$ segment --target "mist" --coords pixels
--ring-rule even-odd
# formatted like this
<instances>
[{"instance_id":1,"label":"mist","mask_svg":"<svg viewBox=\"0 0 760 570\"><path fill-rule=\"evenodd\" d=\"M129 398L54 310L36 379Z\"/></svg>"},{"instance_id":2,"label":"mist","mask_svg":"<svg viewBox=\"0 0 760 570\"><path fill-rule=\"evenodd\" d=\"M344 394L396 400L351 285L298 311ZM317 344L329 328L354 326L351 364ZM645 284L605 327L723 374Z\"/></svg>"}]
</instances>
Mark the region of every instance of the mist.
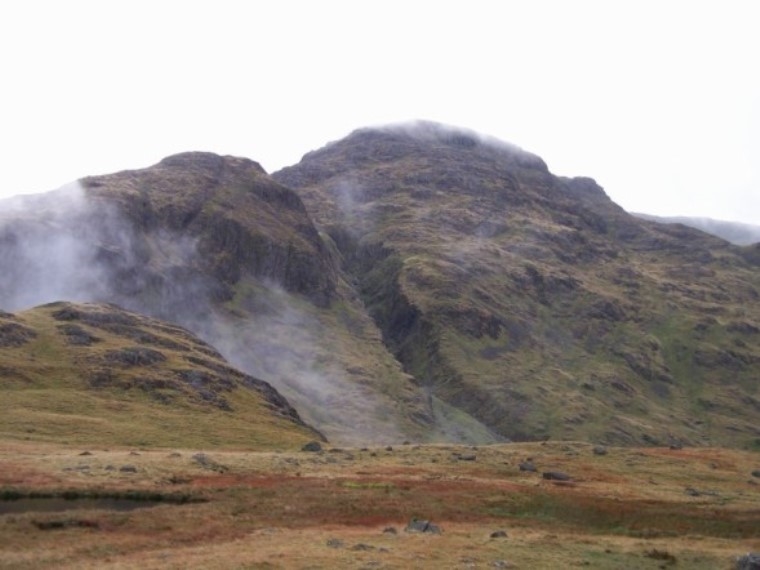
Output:
<instances>
[{"instance_id":1,"label":"mist","mask_svg":"<svg viewBox=\"0 0 760 570\"><path fill-rule=\"evenodd\" d=\"M332 353L336 347L318 309L303 298L285 291L278 283L243 275L234 299L224 285L208 273L198 250L198 238L163 228L139 229L112 204L101 197L92 197L77 183L49 193L0 201L0 308L11 313L54 301L97 302L113 303L133 311L175 322L214 346L230 363L250 375L270 383L297 408L302 418L334 441L395 442L402 437L393 420L394 412L368 387L351 380ZM220 298L234 303L234 311L224 307Z\"/></svg>"}]
</instances>

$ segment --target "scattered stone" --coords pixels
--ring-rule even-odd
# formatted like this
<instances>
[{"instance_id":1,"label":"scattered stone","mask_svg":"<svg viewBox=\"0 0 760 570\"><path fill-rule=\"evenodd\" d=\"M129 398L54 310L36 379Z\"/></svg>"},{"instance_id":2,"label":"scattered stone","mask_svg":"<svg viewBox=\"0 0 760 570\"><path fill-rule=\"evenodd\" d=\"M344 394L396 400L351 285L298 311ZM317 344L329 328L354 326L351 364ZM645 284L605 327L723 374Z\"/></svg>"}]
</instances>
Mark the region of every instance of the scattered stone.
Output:
<instances>
[{"instance_id":1,"label":"scattered stone","mask_svg":"<svg viewBox=\"0 0 760 570\"><path fill-rule=\"evenodd\" d=\"M499 569L504 569L511 568L513 567L511 563L507 561L503 560L497 560L492 563L492 567Z\"/></svg>"},{"instance_id":2,"label":"scattered stone","mask_svg":"<svg viewBox=\"0 0 760 570\"><path fill-rule=\"evenodd\" d=\"M593 454L599 456L603 456L608 454L608 451L606 447L601 445L598 445L593 448Z\"/></svg>"},{"instance_id":3,"label":"scattered stone","mask_svg":"<svg viewBox=\"0 0 760 570\"><path fill-rule=\"evenodd\" d=\"M672 450L679 450L683 449L683 444L679 441L675 441L669 445L669 449Z\"/></svg>"},{"instance_id":4,"label":"scattered stone","mask_svg":"<svg viewBox=\"0 0 760 570\"><path fill-rule=\"evenodd\" d=\"M394 527L386 527L383 531L384 534L391 534L396 535L397 533L397 529Z\"/></svg>"},{"instance_id":5,"label":"scattered stone","mask_svg":"<svg viewBox=\"0 0 760 570\"><path fill-rule=\"evenodd\" d=\"M385 449L386 451L391 452L393 451L393 447L389 445Z\"/></svg>"},{"instance_id":6,"label":"scattered stone","mask_svg":"<svg viewBox=\"0 0 760 570\"><path fill-rule=\"evenodd\" d=\"M465 455L459 455L458 459L461 461L476 461L476 455L472 454L467 454Z\"/></svg>"},{"instance_id":7,"label":"scattered stone","mask_svg":"<svg viewBox=\"0 0 760 570\"><path fill-rule=\"evenodd\" d=\"M502 530L497 530L499 531L495 531L490 534L490 538L494 539L497 538L507 538L507 534L506 531Z\"/></svg>"},{"instance_id":8,"label":"scattered stone","mask_svg":"<svg viewBox=\"0 0 760 570\"><path fill-rule=\"evenodd\" d=\"M320 443L316 441L310 441L302 447L302 451L307 452L318 452L322 451L322 447Z\"/></svg>"},{"instance_id":9,"label":"scattered stone","mask_svg":"<svg viewBox=\"0 0 760 570\"><path fill-rule=\"evenodd\" d=\"M699 491L692 487L688 487L685 489L685 493L690 496L696 497L702 495Z\"/></svg>"},{"instance_id":10,"label":"scattered stone","mask_svg":"<svg viewBox=\"0 0 760 570\"><path fill-rule=\"evenodd\" d=\"M753 470L751 473L752 476L758 478L760 478L760 469L756 470Z\"/></svg>"},{"instance_id":11,"label":"scattered stone","mask_svg":"<svg viewBox=\"0 0 760 570\"><path fill-rule=\"evenodd\" d=\"M661 560L669 565L673 565L677 563L677 558L665 550L659 550L655 548L645 552L644 555L649 558L657 560Z\"/></svg>"},{"instance_id":12,"label":"scattered stone","mask_svg":"<svg viewBox=\"0 0 760 570\"><path fill-rule=\"evenodd\" d=\"M543 479L557 481L571 481L572 477L564 472L558 471L550 471L548 472L543 472L542 475Z\"/></svg>"},{"instance_id":13,"label":"scattered stone","mask_svg":"<svg viewBox=\"0 0 760 570\"><path fill-rule=\"evenodd\" d=\"M125 465L121 467L120 467L119 471L123 473L137 473L138 471L137 467L136 467L132 465Z\"/></svg>"},{"instance_id":14,"label":"scattered stone","mask_svg":"<svg viewBox=\"0 0 760 570\"><path fill-rule=\"evenodd\" d=\"M89 451L84 451L80 453L79 456L89 456L94 455Z\"/></svg>"},{"instance_id":15,"label":"scattered stone","mask_svg":"<svg viewBox=\"0 0 760 570\"><path fill-rule=\"evenodd\" d=\"M365 551L374 550L375 548L376 547L366 544L362 543L358 543L350 548L350 550L355 551Z\"/></svg>"},{"instance_id":16,"label":"scattered stone","mask_svg":"<svg viewBox=\"0 0 760 570\"><path fill-rule=\"evenodd\" d=\"M334 538L330 538L332 539L328 539L326 543L328 547L333 548L342 548L344 547L344 543L342 540Z\"/></svg>"},{"instance_id":17,"label":"scattered stone","mask_svg":"<svg viewBox=\"0 0 760 570\"><path fill-rule=\"evenodd\" d=\"M103 469L106 471L114 471L115 469L116 468L112 465L108 465Z\"/></svg>"},{"instance_id":18,"label":"scattered stone","mask_svg":"<svg viewBox=\"0 0 760 570\"><path fill-rule=\"evenodd\" d=\"M171 458L177 458L181 457L181 453L177 452L173 452L168 456Z\"/></svg>"},{"instance_id":19,"label":"scattered stone","mask_svg":"<svg viewBox=\"0 0 760 570\"><path fill-rule=\"evenodd\" d=\"M221 473L228 471L227 467L213 460L203 453L198 453L194 455L193 454L192 459L203 468L215 471Z\"/></svg>"},{"instance_id":20,"label":"scattered stone","mask_svg":"<svg viewBox=\"0 0 760 570\"><path fill-rule=\"evenodd\" d=\"M439 526L434 524L427 520L422 520L413 518L405 528L405 532L416 532L436 534L441 534L442 530Z\"/></svg>"},{"instance_id":21,"label":"scattered stone","mask_svg":"<svg viewBox=\"0 0 760 570\"><path fill-rule=\"evenodd\" d=\"M139 452L132 450L134 451L130 451L129 455L132 456L139 456L140 454Z\"/></svg>"},{"instance_id":22,"label":"scattered stone","mask_svg":"<svg viewBox=\"0 0 760 570\"><path fill-rule=\"evenodd\" d=\"M737 558L735 568L737 570L760 570L760 553L748 553L744 555Z\"/></svg>"},{"instance_id":23,"label":"scattered stone","mask_svg":"<svg viewBox=\"0 0 760 570\"><path fill-rule=\"evenodd\" d=\"M537 472L537 469L535 465L529 460L527 461L521 462L519 465L519 470L525 472Z\"/></svg>"}]
</instances>

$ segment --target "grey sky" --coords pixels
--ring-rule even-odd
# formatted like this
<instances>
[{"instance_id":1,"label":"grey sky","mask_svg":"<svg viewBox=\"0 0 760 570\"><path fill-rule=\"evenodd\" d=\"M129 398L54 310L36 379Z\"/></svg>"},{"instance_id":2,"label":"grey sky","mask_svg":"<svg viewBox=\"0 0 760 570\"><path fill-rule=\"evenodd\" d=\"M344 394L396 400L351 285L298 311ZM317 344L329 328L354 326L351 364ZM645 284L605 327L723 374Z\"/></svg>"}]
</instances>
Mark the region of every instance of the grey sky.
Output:
<instances>
[{"instance_id":1,"label":"grey sky","mask_svg":"<svg viewBox=\"0 0 760 570\"><path fill-rule=\"evenodd\" d=\"M303 154L362 126L424 118L469 128L518 145L543 157L555 174L592 176L626 209L664 215L696 215L760 224L760 75L756 72L760 41L756 28L760 6L752 0L690 1L394 1L151 1L17 0L0 4L0 139L4 174L0 195L52 189L81 176L147 166L170 154L193 149L246 156L258 161L270 172L298 161Z\"/></svg>"}]
</instances>

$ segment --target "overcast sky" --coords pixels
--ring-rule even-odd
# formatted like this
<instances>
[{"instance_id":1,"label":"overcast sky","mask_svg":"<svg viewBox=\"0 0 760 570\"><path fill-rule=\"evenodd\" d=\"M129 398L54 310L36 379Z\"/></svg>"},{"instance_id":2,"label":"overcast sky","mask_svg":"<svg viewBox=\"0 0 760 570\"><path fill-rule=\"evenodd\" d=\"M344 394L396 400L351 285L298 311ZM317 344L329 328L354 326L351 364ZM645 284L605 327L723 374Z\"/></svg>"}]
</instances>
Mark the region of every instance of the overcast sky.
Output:
<instances>
[{"instance_id":1,"label":"overcast sky","mask_svg":"<svg viewBox=\"0 0 760 570\"><path fill-rule=\"evenodd\" d=\"M177 151L204 150L253 158L271 172L298 161L302 155L361 126L424 119L470 128L515 144L542 157L554 174L592 176L625 209L663 215L695 215L760 224L760 31L760 3L753 0L679 1L477 1L312 1L12 0L0 3L0 135L2 173L0 196L49 190L82 176L145 167Z\"/></svg>"}]
</instances>

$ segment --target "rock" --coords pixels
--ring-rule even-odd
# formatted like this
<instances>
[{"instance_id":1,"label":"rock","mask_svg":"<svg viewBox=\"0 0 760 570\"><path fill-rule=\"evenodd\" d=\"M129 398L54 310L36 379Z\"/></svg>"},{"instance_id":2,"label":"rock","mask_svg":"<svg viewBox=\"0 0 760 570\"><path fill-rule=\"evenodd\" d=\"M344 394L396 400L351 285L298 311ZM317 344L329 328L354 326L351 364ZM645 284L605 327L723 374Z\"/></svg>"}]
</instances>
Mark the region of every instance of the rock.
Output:
<instances>
[{"instance_id":1,"label":"rock","mask_svg":"<svg viewBox=\"0 0 760 570\"><path fill-rule=\"evenodd\" d=\"M519 464L519 469L520 471L529 472L537 472L537 469L535 465L530 461L524 461Z\"/></svg>"},{"instance_id":2,"label":"rock","mask_svg":"<svg viewBox=\"0 0 760 570\"><path fill-rule=\"evenodd\" d=\"M385 449L386 451L391 452L393 451L393 447L389 445Z\"/></svg>"},{"instance_id":3,"label":"rock","mask_svg":"<svg viewBox=\"0 0 760 570\"><path fill-rule=\"evenodd\" d=\"M227 471L229 469L223 465L218 463L203 453L198 453L192 456L193 461L202 467L207 469L222 473Z\"/></svg>"},{"instance_id":4,"label":"rock","mask_svg":"<svg viewBox=\"0 0 760 570\"><path fill-rule=\"evenodd\" d=\"M307 452L318 452L322 451L322 447L320 443L316 441L311 441L309 442L303 446L301 450Z\"/></svg>"},{"instance_id":5,"label":"rock","mask_svg":"<svg viewBox=\"0 0 760 570\"><path fill-rule=\"evenodd\" d=\"M751 473L752 476L758 478L760 478L760 469L756 470L753 470Z\"/></svg>"},{"instance_id":6,"label":"rock","mask_svg":"<svg viewBox=\"0 0 760 570\"><path fill-rule=\"evenodd\" d=\"M739 557L738 557L736 562L735 569L738 570L760 570L760 553L748 553L744 555Z\"/></svg>"},{"instance_id":7,"label":"rock","mask_svg":"<svg viewBox=\"0 0 760 570\"><path fill-rule=\"evenodd\" d=\"M137 467L136 467L132 465L125 465L121 467L120 467L119 471L123 473L137 473L138 471Z\"/></svg>"},{"instance_id":8,"label":"rock","mask_svg":"<svg viewBox=\"0 0 760 570\"><path fill-rule=\"evenodd\" d=\"M383 531L384 534L391 534L396 535L397 533L397 529L394 527L386 527Z\"/></svg>"},{"instance_id":9,"label":"rock","mask_svg":"<svg viewBox=\"0 0 760 570\"><path fill-rule=\"evenodd\" d=\"M472 454L467 454L465 455L459 455L458 458L461 461L476 461L476 455Z\"/></svg>"},{"instance_id":10,"label":"rock","mask_svg":"<svg viewBox=\"0 0 760 570\"><path fill-rule=\"evenodd\" d=\"M608 451L606 447L601 445L598 445L593 448L593 454L598 456L602 456L607 455Z\"/></svg>"},{"instance_id":11,"label":"rock","mask_svg":"<svg viewBox=\"0 0 760 570\"><path fill-rule=\"evenodd\" d=\"M685 493L690 496L696 497L701 495L701 493L697 490L696 489L691 487L687 487L685 490Z\"/></svg>"},{"instance_id":12,"label":"rock","mask_svg":"<svg viewBox=\"0 0 760 570\"><path fill-rule=\"evenodd\" d=\"M495 531L490 534L490 538L494 539L497 538L507 538L507 534L506 531L502 530L497 530L499 531Z\"/></svg>"},{"instance_id":13,"label":"rock","mask_svg":"<svg viewBox=\"0 0 760 570\"><path fill-rule=\"evenodd\" d=\"M542 475L543 479L557 481L571 481L572 477L564 472L558 471L550 471L548 472L543 472Z\"/></svg>"},{"instance_id":14,"label":"rock","mask_svg":"<svg viewBox=\"0 0 760 570\"><path fill-rule=\"evenodd\" d=\"M342 548L344 547L344 543L341 539L332 538L327 540L326 545L331 548Z\"/></svg>"},{"instance_id":15,"label":"rock","mask_svg":"<svg viewBox=\"0 0 760 570\"><path fill-rule=\"evenodd\" d=\"M81 456L90 456L93 454L89 451L84 451L79 454Z\"/></svg>"},{"instance_id":16,"label":"rock","mask_svg":"<svg viewBox=\"0 0 760 570\"><path fill-rule=\"evenodd\" d=\"M406 532L416 532L436 534L441 534L442 532L441 528L427 520L422 520L414 518L413 517L405 529Z\"/></svg>"},{"instance_id":17,"label":"rock","mask_svg":"<svg viewBox=\"0 0 760 570\"><path fill-rule=\"evenodd\" d=\"M355 551L365 551L374 550L375 548L376 547L366 544L362 543L358 543L350 548L350 550Z\"/></svg>"}]
</instances>

